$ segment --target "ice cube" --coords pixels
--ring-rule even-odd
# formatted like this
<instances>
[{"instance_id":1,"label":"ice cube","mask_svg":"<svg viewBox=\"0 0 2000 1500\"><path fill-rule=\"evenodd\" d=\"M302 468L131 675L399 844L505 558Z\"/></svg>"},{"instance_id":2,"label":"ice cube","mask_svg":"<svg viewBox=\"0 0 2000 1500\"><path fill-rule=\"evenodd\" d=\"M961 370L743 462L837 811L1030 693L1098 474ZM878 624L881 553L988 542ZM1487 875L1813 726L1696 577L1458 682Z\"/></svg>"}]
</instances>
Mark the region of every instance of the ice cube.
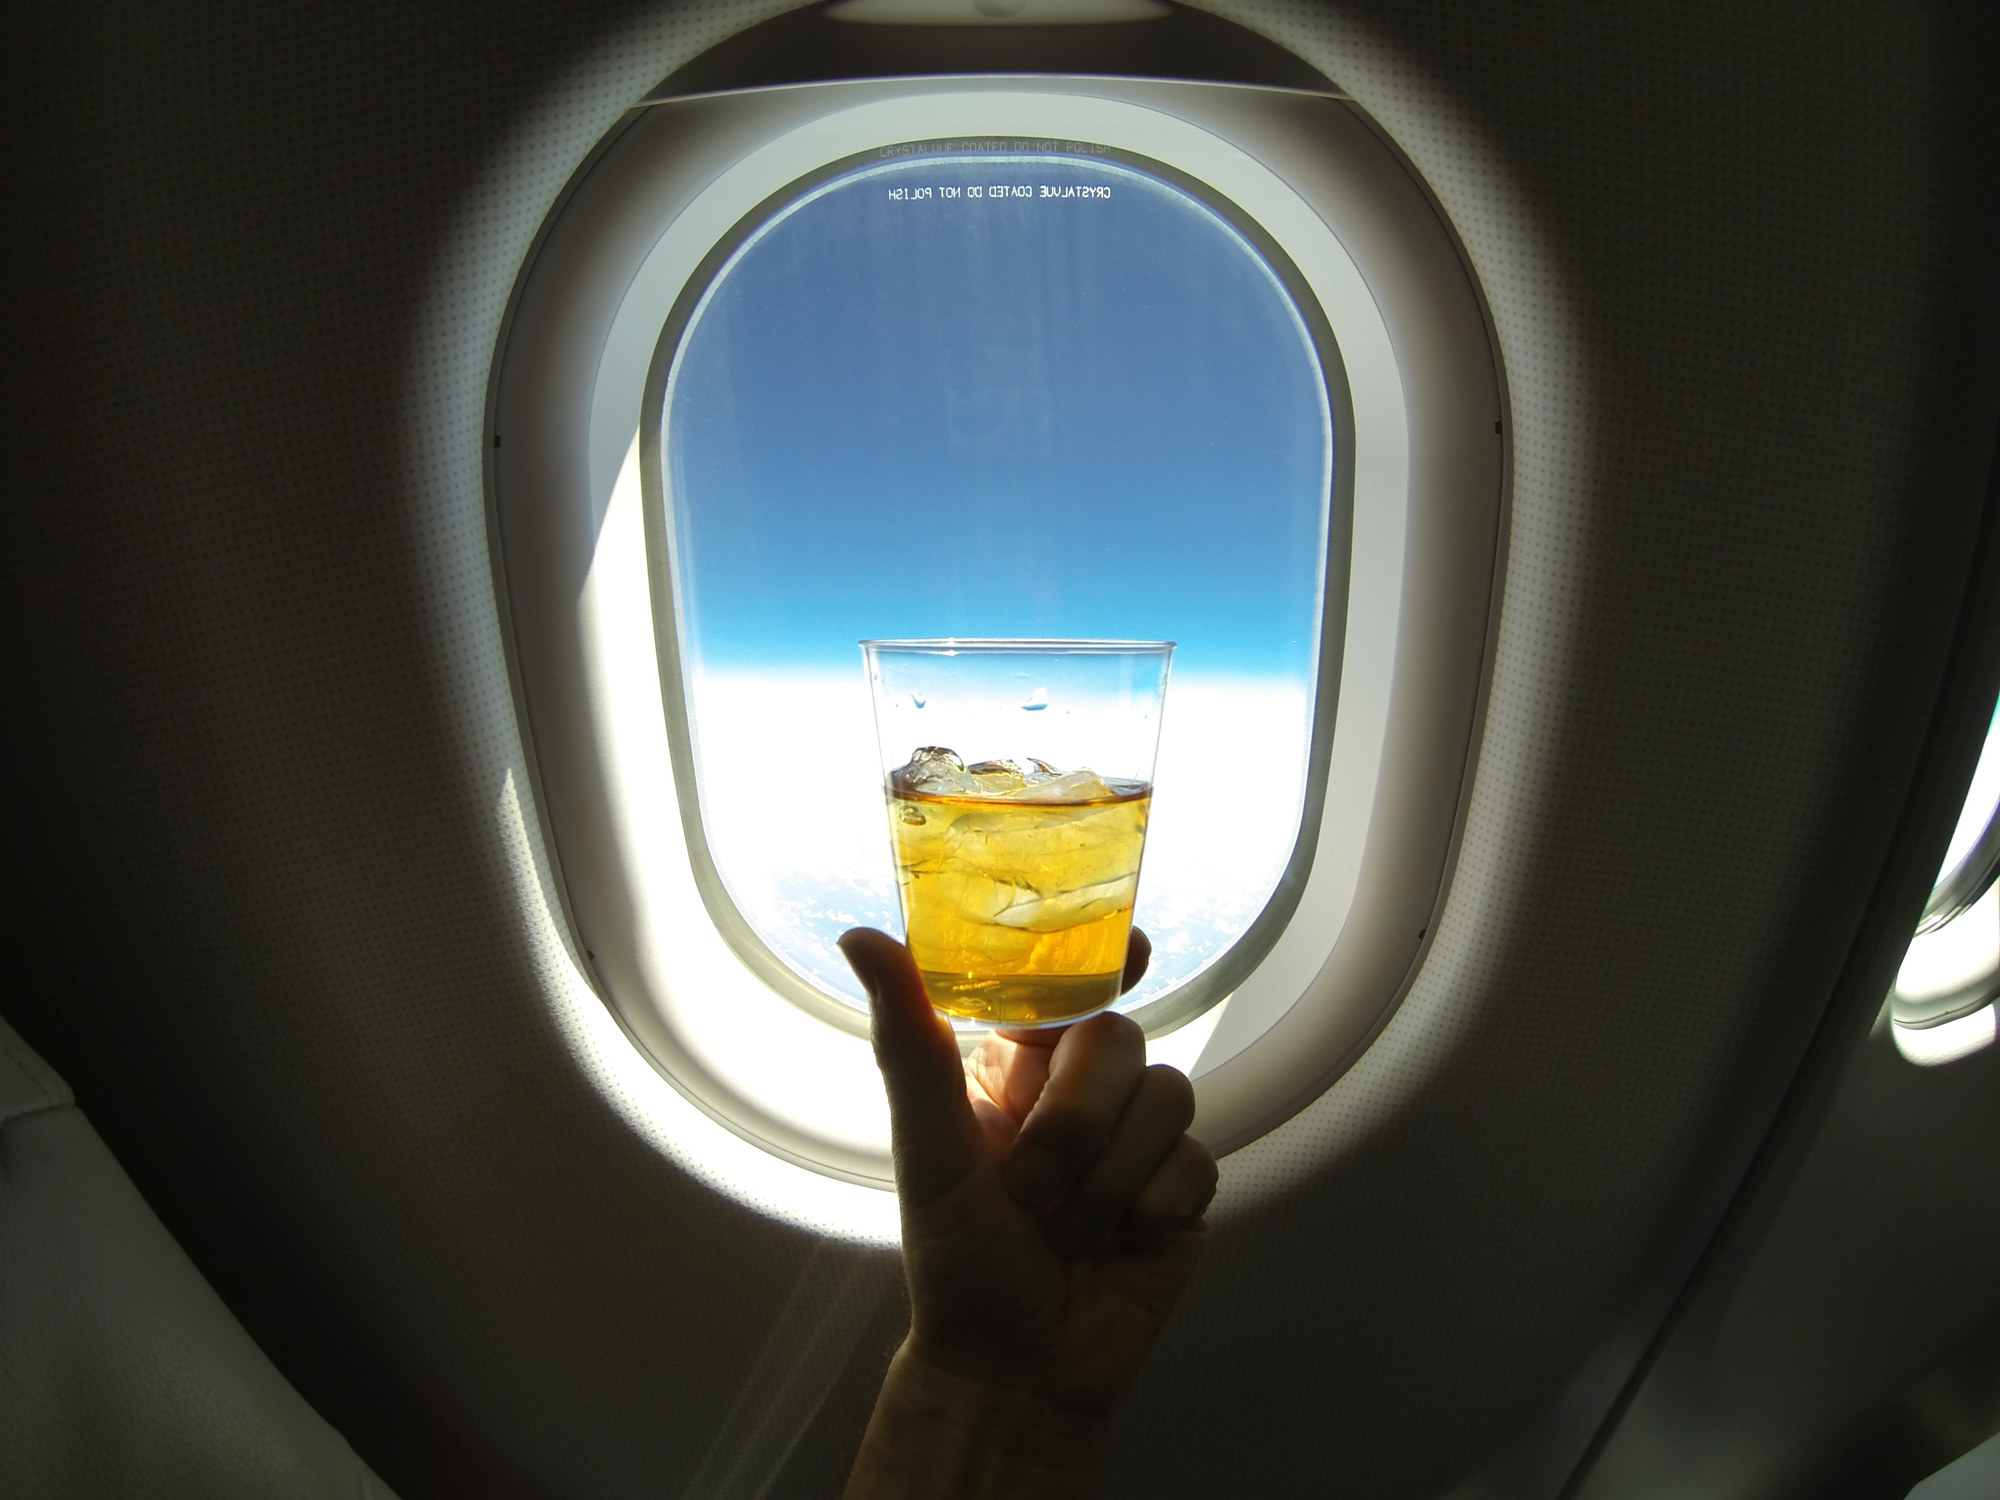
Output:
<instances>
[{"instance_id":1,"label":"ice cube","mask_svg":"<svg viewBox=\"0 0 2000 1500\"><path fill-rule=\"evenodd\" d=\"M1116 791L1087 767L1065 775L1052 776L1032 781L1013 794L1015 800L1027 801L1076 802L1106 800L1116 796Z\"/></svg>"},{"instance_id":2,"label":"ice cube","mask_svg":"<svg viewBox=\"0 0 2000 1500\"><path fill-rule=\"evenodd\" d=\"M956 752L946 747L928 746L914 750L909 762L890 774L894 790L939 795L976 795L980 790L980 783L966 768Z\"/></svg>"},{"instance_id":3,"label":"ice cube","mask_svg":"<svg viewBox=\"0 0 2000 1500\"><path fill-rule=\"evenodd\" d=\"M1030 888L1018 890L1012 900L986 920L1008 927L1035 932L1056 932L1103 918L1123 908L1130 909L1136 896L1137 873L1045 895Z\"/></svg>"},{"instance_id":4,"label":"ice cube","mask_svg":"<svg viewBox=\"0 0 2000 1500\"><path fill-rule=\"evenodd\" d=\"M970 796L1017 801L1077 802L1110 799L1118 794L1089 768L1066 774L1038 758L977 761L968 767L954 750L932 746L915 749L909 762L891 773L892 786L898 791L947 796Z\"/></svg>"},{"instance_id":5,"label":"ice cube","mask_svg":"<svg viewBox=\"0 0 2000 1500\"><path fill-rule=\"evenodd\" d=\"M1039 908L1041 894L1025 882L1008 880L977 872L946 872L939 882L941 892L946 893L953 910L970 923L1026 929L1027 924L1019 915Z\"/></svg>"},{"instance_id":6,"label":"ice cube","mask_svg":"<svg viewBox=\"0 0 2000 1500\"><path fill-rule=\"evenodd\" d=\"M1008 796L1021 790L1028 782L1028 773L1019 763L1009 760L978 762L967 768L968 774L976 779L982 795L998 797Z\"/></svg>"}]
</instances>

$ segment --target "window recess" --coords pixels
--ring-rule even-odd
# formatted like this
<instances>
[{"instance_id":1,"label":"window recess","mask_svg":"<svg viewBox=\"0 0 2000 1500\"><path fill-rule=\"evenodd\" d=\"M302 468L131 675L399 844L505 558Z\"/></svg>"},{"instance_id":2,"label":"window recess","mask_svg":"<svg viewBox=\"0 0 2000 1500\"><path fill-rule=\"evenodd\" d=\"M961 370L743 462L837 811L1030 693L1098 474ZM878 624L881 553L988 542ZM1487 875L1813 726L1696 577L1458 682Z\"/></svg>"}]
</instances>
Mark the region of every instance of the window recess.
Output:
<instances>
[{"instance_id":1,"label":"window recess","mask_svg":"<svg viewBox=\"0 0 2000 1500\"><path fill-rule=\"evenodd\" d=\"M1225 1151L1267 1130L1325 1089L1391 1011L1415 972L1444 895L1484 669L1505 492L1505 394L1476 286L1428 194L1374 126L1332 88L1048 73L906 77L915 29L855 24L850 33L903 38L880 76L690 93L684 78L632 112L569 186L524 268L496 358L488 452L496 559L540 818L577 953L636 1050L705 1116L818 1184L791 1210L764 1185L738 1196L825 1229L874 1235L879 1212L828 1210L827 1178L877 1202L891 1181L881 1090L843 974L808 952L836 922L891 919L893 908L805 901L804 941L787 932L784 881L752 860L784 820L750 804L804 748L841 762L837 702L844 654L859 714L868 703L855 643L862 635L1023 634L1166 636L1182 641L1158 779L1161 800L1245 764L1264 851L1216 874L1254 886L1235 932L1176 956L1161 844L1141 881L1140 919L1164 950L1160 980L1134 1003L1152 1051L1195 1076L1203 1137ZM964 236L936 211L1133 212L1003 241L983 289L956 297L923 258ZM944 480L986 464L1017 479L979 482L973 549L933 549L911 530ZM935 342L954 315L990 335L992 358L878 359L898 335ZM889 860L862 798L809 833L834 857ZM693 1137L672 1150L726 1191L732 1179ZM1290 685L1265 698L1225 691L1258 673ZM1044 328L1014 339L1007 312L1026 303ZM1177 770L1170 748L1178 713L1192 734ZM1193 874L1223 844L1187 843ZM1003 588L977 589L979 556Z\"/></svg>"}]
</instances>

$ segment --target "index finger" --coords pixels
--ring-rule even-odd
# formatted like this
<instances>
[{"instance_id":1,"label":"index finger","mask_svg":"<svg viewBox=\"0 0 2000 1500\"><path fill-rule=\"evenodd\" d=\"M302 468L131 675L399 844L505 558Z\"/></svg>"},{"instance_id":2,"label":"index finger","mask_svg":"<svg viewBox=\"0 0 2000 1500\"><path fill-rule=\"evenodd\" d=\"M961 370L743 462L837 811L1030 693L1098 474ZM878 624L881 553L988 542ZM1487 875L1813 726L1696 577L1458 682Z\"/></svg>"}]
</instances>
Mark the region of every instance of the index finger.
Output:
<instances>
[{"instance_id":1,"label":"index finger","mask_svg":"<svg viewBox=\"0 0 2000 1500\"><path fill-rule=\"evenodd\" d=\"M1070 1027L1014 1028L998 1027L973 1053L968 1065L988 1097L1017 1121L1025 1118L1040 1096L1047 1079L1051 1055ZM1127 954L1121 981L1121 993L1130 991L1140 982L1148 968L1153 945L1143 930L1133 926L1129 932Z\"/></svg>"},{"instance_id":2,"label":"index finger","mask_svg":"<svg viewBox=\"0 0 2000 1500\"><path fill-rule=\"evenodd\" d=\"M1010 1149L1003 1179L1011 1195L1024 1205L1040 1212L1051 1208L1091 1164L1116 1125L1145 1069L1145 1040L1138 1026L1125 1016L1105 1012L1069 1028L1049 1055L1047 1079Z\"/></svg>"}]
</instances>

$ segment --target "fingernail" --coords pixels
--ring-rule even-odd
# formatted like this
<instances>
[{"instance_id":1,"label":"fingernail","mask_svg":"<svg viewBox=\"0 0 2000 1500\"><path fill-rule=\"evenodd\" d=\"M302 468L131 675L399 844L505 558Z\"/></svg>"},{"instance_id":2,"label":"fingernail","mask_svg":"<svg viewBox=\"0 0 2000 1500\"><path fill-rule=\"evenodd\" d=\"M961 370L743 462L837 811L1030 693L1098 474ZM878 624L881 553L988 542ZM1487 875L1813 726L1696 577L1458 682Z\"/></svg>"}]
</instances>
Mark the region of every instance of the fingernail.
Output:
<instances>
[{"instance_id":1,"label":"fingernail","mask_svg":"<svg viewBox=\"0 0 2000 1500\"><path fill-rule=\"evenodd\" d=\"M1025 1206L1041 1211L1051 1207L1059 1195L1063 1184L1062 1168L1058 1159L1046 1150L1032 1148L1019 1154L1008 1163L1004 1173L1004 1181L1010 1195Z\"/></svg>"}]
</instances>

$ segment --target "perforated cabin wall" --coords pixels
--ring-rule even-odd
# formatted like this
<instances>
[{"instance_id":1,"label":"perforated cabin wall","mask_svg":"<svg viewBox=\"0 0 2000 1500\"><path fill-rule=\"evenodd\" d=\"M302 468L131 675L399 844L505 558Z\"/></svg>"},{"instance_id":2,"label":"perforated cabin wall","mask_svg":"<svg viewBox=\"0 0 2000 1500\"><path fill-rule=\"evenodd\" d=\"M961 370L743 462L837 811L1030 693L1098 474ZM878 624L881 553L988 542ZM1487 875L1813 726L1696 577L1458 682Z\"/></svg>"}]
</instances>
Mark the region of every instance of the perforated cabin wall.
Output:
<instances>
[{"instance_id":1,"label":"perforated cabin wall","mask_svg":"<svg viewBox=\"0 0 2000 1500\"><path fill-rule=\"evenodd\" d=\"M4 475L14 846L9 1018L62 1070L144 1191L281 1366L403 1494L809 1493L825 1490L895 1325L885 1262L773 1224L680 1174L585 1083L549 1001L563 937L524 918L507 799L525 782L484 531L481 422L491 357L514 276L558 190L627 104L686 57L782 5L367 5L291 11L218 3L44 7L18 19L5 64L9 400ZM1903 802L1961 595L1995 411L1991 139L1976 8L1398 4L1216 6L1291 47L1352 92L1408 153L1457 227L1488 294L1512 392L1513 513L1489 704L1459 863L1418 983L1376 1047L1314 1107L1230 1160L1212 1253L1120 1430L1109 1493L1429 1496L1483 1462L1554 1395L1660 1261L1725 1196L1826 1000Z\"/></svg>"},{"instance_id":2,"label":"perforated cabin wall","mask_svg":"<svg viewBox=\"0 0 2000 1500\"><path fill-rule=\"evenodd\" d=\"M1223 1192L1260 1205L1226 1222L1196 1293L1149 1374L1115 1494L1173 1486L1269 1495L1313 1492L1285 1433L1316 1429L1356 1493L1434 1494L1574 1378L1654 1272L1703 1232L1833 986L1900 806L1970 549L1995 408L1991 357L1947 328L1954 304L1993 313L1975 247L1992 244L1963 142L1984 130L1962 62L1984 46L1978 25L1860 7L1806 18L1771 9L1547 7L1408 15L1373 26L1298 6L1286 38L1347 85L1415 160L1459 230L1493 307L1515 412L1511 551L1477 780L1452 891L1420 978L1382 1038L1314 1108L1231 1160ZM1219 1430L1258 1435L1223 1452L1169 1414L1198 1384ZM1609 1396L1585 1380L1571 1399Z\"/></svg>"}]
</instances>

